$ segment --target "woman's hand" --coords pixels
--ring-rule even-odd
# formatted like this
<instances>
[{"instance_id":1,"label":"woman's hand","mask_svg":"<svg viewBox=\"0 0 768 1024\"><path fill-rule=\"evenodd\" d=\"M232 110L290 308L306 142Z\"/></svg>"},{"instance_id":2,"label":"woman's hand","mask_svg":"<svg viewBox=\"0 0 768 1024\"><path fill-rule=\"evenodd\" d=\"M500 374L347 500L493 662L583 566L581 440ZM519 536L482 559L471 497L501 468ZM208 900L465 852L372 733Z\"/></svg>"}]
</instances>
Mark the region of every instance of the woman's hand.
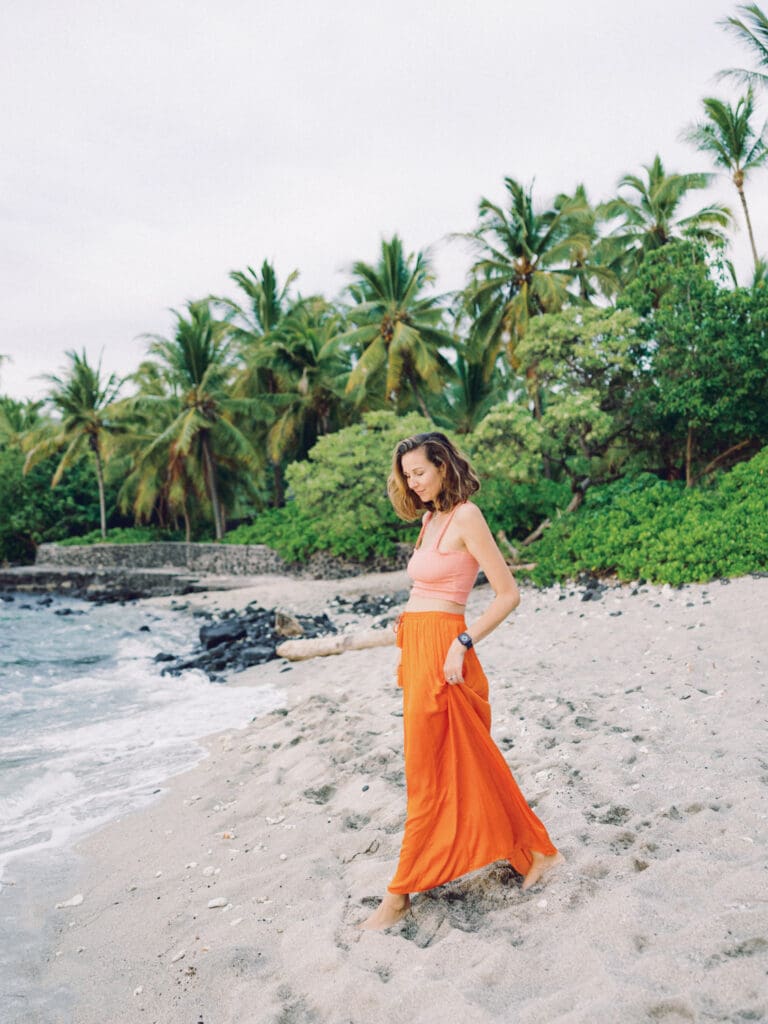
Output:
<instances>
[{"instance_id":1,"label":"woman's hand","mask_svg":"<svg viewBox=\"0 0 768 1024\"><path fill-rule=\"evenodd\" d=\"M448 649L443 668L445 681L451 685L455 685L463 683L463 673L464 657L466 649L457 639L452 642Z\"/></svg>"}]
</instances>

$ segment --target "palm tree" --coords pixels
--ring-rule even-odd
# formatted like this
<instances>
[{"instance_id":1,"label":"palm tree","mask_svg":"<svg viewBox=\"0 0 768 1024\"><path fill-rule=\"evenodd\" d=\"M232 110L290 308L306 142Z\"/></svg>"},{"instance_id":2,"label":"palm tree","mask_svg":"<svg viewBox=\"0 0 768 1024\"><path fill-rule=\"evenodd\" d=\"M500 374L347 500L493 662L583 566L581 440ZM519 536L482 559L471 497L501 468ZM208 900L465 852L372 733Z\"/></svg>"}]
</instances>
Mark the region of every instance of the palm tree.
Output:
<instances>
[{"instance_id":1,"label":"palm tree","mask_svg":"<svg viewBox=\"0 0 768 1024\"><path fill-rule=\"evenodd\" d=\"M213 298L214 303L223 308L227 322L231 323L230 334L240 348L243 357L247 364L251 355L257 354L262 343L266 341L298 300L291 296L290 290L298 275L298 271L292 271L281 288L273 265L265 259L258 274L250 265L246 271L233 271L229 275L245 295L246 301L242 303L226 298ZM251 391L259 389L259 382L252 382ZM240 387L247 386L248 381L241 376Z\"/></svg>"},{"instance_id":2,"label":"palm tree","mask_svg":"<svg viewBox=\"0 0 768 1024\"><path fill-rule=\"evenodd\" d=\"M594 226L594 214L581 187L572 197L560 196L552 208L537 212L534 206L532 185L526 190L517 180L507 177L504 182L509 198L508 210L483 198L479 205L480 226L469 236L478 246L481 253L471 269L470 282L465 291L466 306L473 311L476 342L488 348L492 357L505 349L511 367L517 367L516 348L526 329L531 317L558 311L573 298L568 288L576 280L588 281L592 274L591 249ZM536 417L541 415L540 397L533 368L528 381Z\"/></svg>"},{"instance_id":3,"label":"palm tree","mask_svg":"<svg viewBox=\"0 0 768 1024\"><path fill-rule=\"evenodd\" d=\"M768 148L765 141L765 124L758 134L750 123L754 110L754 99L751 85L734 107L713 97L703 99L706 120L693 125L684 132L683 137L699 149L712 157L715 164L725 169L730 173L741 202L747 226L754 262L757 269L759 259L744 190L745 177L749 171L765 165L768 155Z\"/></svg>"},{"instance_id":4,"label":"palm tree","mask_svg":"<svg viewBox=\"0 0 768 1024\"><path fill-rule=\"evenodd\" d=\"M347 310L348 319L356 326L340 335L339 342L350 346L360 354L347 383L347 393L357 393L358 400L377 392L401 411L406 411L411 394L424 415L429 416L421 388L437 393L452 372L450 364L440 351L441 347L453 347L453 338L442 326L444 311L442 296L424 296L423 291L433 280L428 258L423 252L405 257L401 240L395 235L390 241L382 240L380 257L375 266L358 260L352 269L357 278L348 288L354 303Z\"/></svg>"},{"instance_id":5,"label":"palm tree","mask_svg":"<svg viewBox=\"0 0 768 1024\"><path fill-rule=\"evenodd\" d=\"M470 345L458 342L453 378L447 384L443 392L430 403L431 417L438 426L464 434L471 433L495 404L504 401L507 396L507 387L503 372L497 365L490 376L486 375L483 358L477 358Z\"/></svg>"},{"instance_id":6,"label":"palm tree","mask_svg":"<svg viewBox=\"0 0 768 1024\"><path fill-rule=\"evenodd\" d=\"M569 262L572 279L569 287L573 287L574 298L581 304L591 304L600 295L609 296L615 293L619 284L617 276L611 267L603 263L598 226L600 219L596 210L589 201L584 184L579 184L572 195L563 192L555 198L553 207L556 212L562 210L571 223L572 229Z\"/></svg>"},{"instance_id":7,"label":"palm tree","mask_svg":"<svg viewBox=\"0 0 768 1024\"><path fill-rule=\"evenodd\" d=\"M41 425L40 411L43 405L42 401L24 400L16 400L3 395L0 399L0 446L17 444L23 440L24 435Z\"/></svg>"},{"instance_id":8,"label":"palm tree","mask_svg":"<svg viewBox=\"0 0 768 1024\"><path fill-rule=\"evenodd\" d=\"M258 273L250 266L244 271L234 271L229 275L244 294L245 300L240 303L227 298L215 298L214 302L224 309L226 319L230 326L230 335L237 347L244 365L234 378L233 391L235 397L259 399L253 406L254 417L250 427L252 433L260 437L262 444L274 451L267 438L267 433L274 423L274 402L271 396L279 395L281 387L271 366L270 344L274 333L285 317L304 300L291 294L292 286L298 277L298 270L291 271L281 288L274 266L265 259ZM279 507L284 503L283 462L270 459L273 478L274 504Z\"/></svg>"},{"instance_id":9,"label":"palm tree","mask_svg":"<svg viewBox=\"0 0 768 1024\"><path fill-rule=\"evenodd\" d=\"M730 210L721 204L711 204L685 217L679 217L680 207L690 191L707 188L713 175L706 173L667 174L658 154L651 164L645 165L646 179L633 174L624 175L617 187L629 190L629 196L619 196L602 205L598 212L607 220L622 218L622 223L617 226L604 241L606 251L611 252L620 266L625 280L633 275L646 253L662 246L678 238L685 238L706 243L725 243L726 237L722 229L728 226L732 218Z\"/></svg>"},{"instance_id":10,"label":"palm tree","mask_svg":"<svg viewBox=\"0 0 768 1024\"><path fill-rule=\"evenodd\" d=\"M228 467L252 470L258 466L258 454L236 420L251 413L253 401L233 399L230 388L236 365L228 323L213 318L208 300L187 303L187 316L175 311L176 325L173 339L150 334L150 354L159 365L154 374L167 382L167 391L141 392L132 402L132 408L140 415L162 423L160 431L143 451L139 460L151 470L156 464L158 453L162 453L167 468L169 485L180 502L179 487L188 491L192 479L195 489L206 494L211 507L216 538L221 540L225 527L225 518L220 496L221 475Z\"/></svg>"},{"instance_id":11,"label":"palm tree","mask_svg":"<svg viewBox=\"0 0 768 1024\"><path fill-rule=\"evenodd\" d=\"M46 401L61 417L59 421L45 425L27 435L25 446L28 451L24 468L25 473L40 461L64 450L51 482L52 488L58 484L67 470L85 456L93 456L99 496L101 535L106 538L106 512L104 482L105 448L109 437L122 429L113 417L113 404L123 383L112 373L105 380L101 370L101 360L95 368L89 364L84 350L81 355L69 350L66 355L70 362L67 374L61 377L53 375L44 376L52 385Z\"/></svg>"},{"instance_id":12,"label":"palm tree","mask_svg":"<svg viewBox=\"0 0 768 1024\"><path fill-rule=\"evenodd\" d=\"M768 17L757 4L739 5L738 10L744 14L744 19L732 16L719 23L734 35L749 48L757 59L758 66L766 70L754 71L732 68L721 71L718 77L732 77L748 85L757 83L768 86Z\"/></svg>"},{"instance_id":13,"label":"palm tree","mask_svg":"<svg viewBox=\"0 0 768 1024\"><path fill-rule=\"evenodd\" d=\"M261 360L273 375L277 385L275 393L259 395L261 404L270 406L275 414L267 435L268 454L274 465L280 465L288 459L303 458L320 436L339 428L350 418L345 411L345 391L351 368L351 352L340 343L342 324L341 315L323 299L311 298L300 302L285 316L264 347Z\"/></svg>"}]
</instances>

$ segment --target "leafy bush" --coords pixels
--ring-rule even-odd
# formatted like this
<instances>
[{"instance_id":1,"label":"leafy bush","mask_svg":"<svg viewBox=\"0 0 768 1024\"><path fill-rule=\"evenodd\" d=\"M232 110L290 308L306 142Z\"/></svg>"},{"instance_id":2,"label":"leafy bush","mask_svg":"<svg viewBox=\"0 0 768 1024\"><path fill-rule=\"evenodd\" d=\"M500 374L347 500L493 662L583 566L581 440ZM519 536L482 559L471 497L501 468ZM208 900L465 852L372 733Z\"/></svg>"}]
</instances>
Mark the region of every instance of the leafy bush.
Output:
<instances>
[{"instance_id":1,"label":"leafy bush","mask_svg":"<svg viewBox=\"0 0 768 1024\"><path fill-rule=\"evenodd\" d=\"M686 488L679 482L665 482L648 473L590 490L579 512L559 519L530 551L537 564L531 575L536 582L546 584L572 577L583 571L599 574L615 573L623 581L643 577L654 582L677 585L739 575L768 568L768 447L748 462L740 464L706 488Z\"/></svg>"},{"instance_id":2,"label":"leafy bush","mask_svg":"<svg viewBox=\"0 0 768 1024\"><path fill-rule=\"evenodd\" d=\"M397 518L387 496L386 483L391 467L392 451L399 440L412 434L432 429L432 425L417 413L399 417L391 411L365 413L362 422L321 437L309 453L308 459L290 465L285 475L292 493L285 508L261 514L250 526L240 527L225 536L228 543L266 543L289 560L302 560L315 551L322 550L354 560L364 560L375 554L392 555L398 541L415 533Z\"/></svg>"},{"instance_id":3,"label":"leafy bush","mask_svg":"<svg viewBox=\"0 0 768 1024\"><path fill-rule=\"evenodd\" d=\"M24 455L17 447L0 448L0 561L19 562L34 562L36 546L41 542L58 540L90 530L99 525L99 511L97 491L92 468L85 460L71 468L56 488L49 486L58 460L49 459L33 467L27 474L23 475ZM115 502L115 489L107 487L107 507L113 509Z\"/></svg>"},{"instance_id":4,"label":"leafy bush","mask_svg":"<svg viewBox=\"0 0 768 1024\"><path fill-rule=\"evenodd\" d=\"M558 509L564 509L571 499L570 485L565 481L554 481L542 477L542 427L521 404L503 403L492 408L472 434L466 438L465 445L481 480L481 490L476 498L477 505L482 509L493 532L503 529L511 538L522 539L544 519L555 515Z\"/></svg>"},{"instance_id":5,"label":"leafy bush","mask_svg":"<svg viewBox=\"0 0 768 1024\"><path fill-rule=\"evenodd\" d=\"M311 554L322 547L322 530L318 531L317 516L309 516L297 506L295 501L291 500L284 507L263 511L251 524L243 524L224 535L223 542L230 544L263 544L276 551L288 562L304 561Z\"/></svg>"},{"instance_id":6,"label":"leafy bush","mask_svg":"<svg viewBox=\"0 0 768 1024\"><path fill-rule=\"evenodd\" d=\"M567 506L572 497L569 485L565 482L558 482L542 478L535 482L515 483L502 477L488 477L482 479L482 489L474 500L483 511L493 533L503 529L510 539L522 539L530 533L546 518L553 518Z\"/></svg>"}]
</instances>

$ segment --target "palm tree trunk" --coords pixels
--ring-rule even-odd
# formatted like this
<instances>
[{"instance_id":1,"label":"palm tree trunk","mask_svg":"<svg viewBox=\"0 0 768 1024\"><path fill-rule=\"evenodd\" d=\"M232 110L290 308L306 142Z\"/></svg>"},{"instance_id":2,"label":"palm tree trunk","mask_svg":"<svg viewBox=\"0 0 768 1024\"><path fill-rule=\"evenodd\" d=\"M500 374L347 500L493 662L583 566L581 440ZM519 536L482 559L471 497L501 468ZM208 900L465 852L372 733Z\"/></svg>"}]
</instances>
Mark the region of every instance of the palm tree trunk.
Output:
<instances>
[{"instance_id":1,"label":"palm tree trunk","mask_svg":"<svg viewBox=\"0 0 768 1024\"><path fill-rule=\"evenodd\" d=\"M283 507L285 503L282 465L278 462L273 462L274 490L274 507L279 508Z\"/></svg>"},{"instance_id":2,"label":"palm tree trunk","mask_svg":"<svg viewBox=\"0 0 768 1024\"><path fill-rule=\"evenodd\" d=\"M99 497L100 517L100 526L102 538L106 539L106 517L105 496L103 466L98 443L98 438L95 434L90 436L90 445L95 457L96 471Z\"/></svg>"},{"instance_id":3,"label":"palm tree trunk","mask_svg":"<svg viewBox=\"0 0 768 1024\"><path fill-rule=\"evenodd\" d=\"M758 269L759 259L756 248L751 221L743 187L737 187L743 209L747 226L752 252L756 270Z\"/></svg>"},{"instance_id":4,"label":"palm tree trunk","mask_svg":"<svg viewBox=\"0 0 768 1024\"><path fill-rule=\"evenodd\" d=\"M202 447L204 468L208 492L212 507L216 540L222 540L223 534L221 512L216 483L214 460L211 453L207 432L202 435Z\"/></svg>"},{"instance_id":5,"label":"palm tree trunk","mask_svg":"<svg viewBox=\"0 0 768 1024\"><path fill-rule=\"evenodd\" d=\"M422 414L426 419L432 420L423 397L414 379L411 379L411 385L419 407Z\"/></svg>"},{"instance_id":6,"label":"palm tree trunk","mask_svg":"<svg viewBox=\"0 0 768 1024\"><path fill-rule=\"evenodd\" d=\"M184 519L185 531L185 543L189 544L191 541L191 522L187 506L186 497L182 502L182 514Z\"/></svg>"}]
</instances>

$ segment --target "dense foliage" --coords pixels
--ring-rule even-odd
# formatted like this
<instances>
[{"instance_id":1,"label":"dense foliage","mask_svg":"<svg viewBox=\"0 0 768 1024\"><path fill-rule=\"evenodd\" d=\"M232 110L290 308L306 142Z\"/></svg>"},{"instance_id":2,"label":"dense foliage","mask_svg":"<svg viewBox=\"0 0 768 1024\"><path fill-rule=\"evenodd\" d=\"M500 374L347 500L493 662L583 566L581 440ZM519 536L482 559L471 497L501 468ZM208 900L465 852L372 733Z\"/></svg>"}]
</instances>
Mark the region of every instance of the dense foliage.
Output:
<instances>
[{"instance_id":1,"label":"dense foliage","mask_svg":"<svg viewBox=\"0 0 768 1024\"><path fill-rule=\"evenodd\" d=\"M589 492L578 515L561 517L535 546L537 565L530 575L538 583L547 584L585 572L601 575L613 574L625 581L641 578L673 585L768 570L768 451L767 447L749 462L740 464L706 488L688 489L679 481L664 481L649 473L627 478Z\"/></svg>"},{"instance_id":2,"label":"dense foliage","mask_svg":"<svg viewBox=\"0 0 768 1024\"><path fill-rule=\"evenodd\" d=\"M269 261L229 274L238 296L204 296L178 311L170 338L148 335L147 356L125 382L107 376L82 353L68 352L65 370L52 377L46 403L0 402L0 559L27 560L41 540L74 538L82 542L175 537L270 544L291 562L323 549L355 560L390 552L415 529L398 521L385 495L392 449L398 439L419 429L443 429L471 455L483 483L477 500L509 558L538 563L536 579L554 579L583 570L679 581L764 567L766 530L756 521L764 491L764 448L768 441L768 269L759 256L760 228L749 217L747 193L768 162L768 140L757 119L756 90L764 85L763 12L753 4L745 21L728 19L728 27L758 55L758 72L732 71L749 85L735 105L710 97L684 137L733 180L756 264L752 283L740 287L724 257L735 217L704 197L713 175L669 168L659 155L619 180L615 194L593 204L583 183L538 202L531 186L505 176L500 200L481 198L475 228L461 234L473 248L464 289L441 296L428 252L409 253L398 234L383 240L373 260L356 259L345 291L334 300L297 292L298 271L281 279Z\"/></svg>"},{"instance_id":3,"label":"dense foliage","mask_svg":"<svg viewBox=\"0 0 768 1024\"><path fill-rule=\"evenodd\" d=\"M227 535L227 540L234 543L268 543L289 560L300 559L318 549L355 560L364 559L373 554L391 555L397 542L413 537L414 531L397 518L387 497L386 484L395 445L403 436L431 429L432 423L415 413L399 418L392 411L365 413L361 422L320 439L305 461L292 464L287 473L293 499L283 508L258 517L253 527L241 527Z\"/></svg>"},{"instance_id":4,"label":"dense foliage","mask_svg":"<svg viewBox=\"0 0 768 1024\"><path fill-rule=\"evenodd\" d=\"M93 469L84 462L72 468L56 488L51 488L50 481L56 467L54 458L41 462L25 475L23 471L25 457L18 448L0 448L0 559L12 562L25 562L34 560L34 553L38 544L68 536L79 536L98 527L100 519L98 494L93 483ZM107 503L114 507L117 488L107 485Z\"/></svg>"}]
</instances>

